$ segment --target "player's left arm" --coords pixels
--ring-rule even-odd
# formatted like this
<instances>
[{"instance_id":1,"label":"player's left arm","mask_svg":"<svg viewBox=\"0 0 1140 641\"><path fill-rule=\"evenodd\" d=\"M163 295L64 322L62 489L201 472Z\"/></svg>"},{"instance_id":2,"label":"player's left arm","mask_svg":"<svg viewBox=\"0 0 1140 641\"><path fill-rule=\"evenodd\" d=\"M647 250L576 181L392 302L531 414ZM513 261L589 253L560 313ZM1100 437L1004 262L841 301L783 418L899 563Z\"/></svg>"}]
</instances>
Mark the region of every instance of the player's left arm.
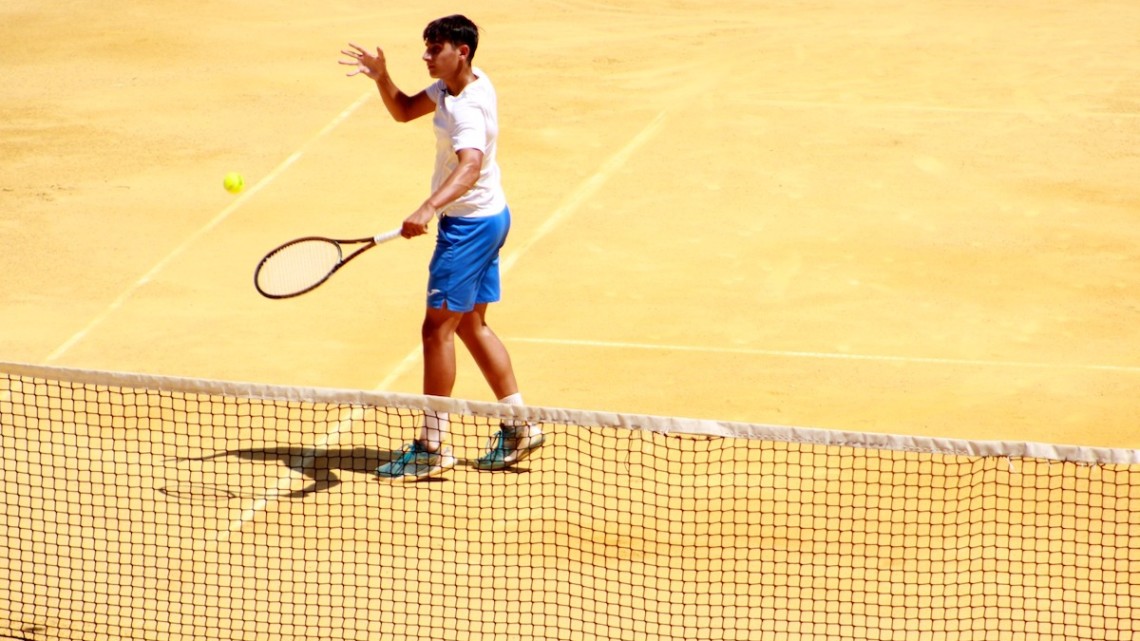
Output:
<instances>
[{"instance_id":1,"label":"player's left arm","mask_svg":"<svg viewBox=\"0 0 1140 641\"><path fill-rule=\"evenodd\" d=\"M402 228L402 234L406 239L427 233L429 223L437 216L439 211L462 196L476 184L481 172L484 155L483 151L473 148L465 148L457 150L458 164L437 189L423 204L404 221Z\"/></svg>"}]
</instances>

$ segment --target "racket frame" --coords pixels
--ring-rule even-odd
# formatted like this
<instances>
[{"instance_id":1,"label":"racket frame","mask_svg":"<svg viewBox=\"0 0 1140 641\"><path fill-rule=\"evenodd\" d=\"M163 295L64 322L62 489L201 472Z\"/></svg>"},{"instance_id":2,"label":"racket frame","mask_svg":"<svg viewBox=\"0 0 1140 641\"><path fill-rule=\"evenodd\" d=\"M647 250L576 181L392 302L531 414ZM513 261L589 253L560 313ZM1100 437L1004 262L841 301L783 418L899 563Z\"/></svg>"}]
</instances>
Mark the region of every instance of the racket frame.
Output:
<instances>
[{"instance_id":1,"label":"racket frame","mask_svg":"<svg viewBox=\"0 0 1140 641\"><path fill-rule=\"evenodd\" d=\"M369 249L400 236L402 230L396 229L372 237L353 239L337 239L321 236L308 236L296 238L282 244L269 251L259 262L254 272L254 285L259 294L267 298L277 300L295 297L310 292L324 283L347 263ZM313 241L319 241L335 245L341 258L324 276L307 287L296 291L283 294L270 293L262 289L259 279L262 268L270 261L273 256L287 248L300 243ZM346 256L344 251L354 245L362 245Z\"/></svg>"}]
</instances>

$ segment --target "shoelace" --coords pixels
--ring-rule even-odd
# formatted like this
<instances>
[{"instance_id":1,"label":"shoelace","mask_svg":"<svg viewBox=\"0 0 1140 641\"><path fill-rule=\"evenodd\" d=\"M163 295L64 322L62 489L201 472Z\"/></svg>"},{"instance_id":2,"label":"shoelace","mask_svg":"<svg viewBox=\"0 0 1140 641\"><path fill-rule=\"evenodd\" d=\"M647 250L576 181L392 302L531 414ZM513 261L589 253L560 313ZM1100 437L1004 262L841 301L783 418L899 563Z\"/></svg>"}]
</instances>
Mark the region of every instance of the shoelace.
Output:
<instances>
[{"instance_id":1,"label":"shoelace","mask_svg":"<svg viewBox=\"0 0 1140 641\"><path fill-rule=\"evenodd\" d=\"M488 444L489 454L496 454L503 456L510 451L507 446L508 438L512 435L508 428L501 428L499 432L489 439Z\"/></svg>"},{"instance_id":2,"label":"shoelace","mask_svg":"<svg viewBox=\"0 0 1140 641\"><path fill-rule=\"evenodd\" d=\"M426 451L416 440L404 447L401 454L396 460L399 464L401 470L416 460L417 455Z\"/></svg>"}]
</instances>

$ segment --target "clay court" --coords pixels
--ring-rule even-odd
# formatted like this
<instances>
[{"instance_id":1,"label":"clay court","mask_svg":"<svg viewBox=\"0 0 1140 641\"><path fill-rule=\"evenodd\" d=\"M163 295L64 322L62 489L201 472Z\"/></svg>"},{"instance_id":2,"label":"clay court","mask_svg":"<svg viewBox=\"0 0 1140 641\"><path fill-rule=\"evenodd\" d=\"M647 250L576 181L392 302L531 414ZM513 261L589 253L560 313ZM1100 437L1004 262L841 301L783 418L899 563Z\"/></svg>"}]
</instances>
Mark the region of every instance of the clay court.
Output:
<instances>
[{"instance_id":1,"label":"clay court","mask_svg":"<svg viewBox=\"0 0 1140 641\"><path fill-rule=\"evenodd\" d=\"M528 403L541 405L899 433L1136 447L1140 366L1139 156L1140 11L1126 1L1023 9L974 3L819 5L736 2L697 3L492 3L472 13L485 32L477 60L499 88L503 131L501 161L516 223L505 254L505 295L489 319L511 349ZM250 285L252 268L269 247L301 234L358 237L395 227L425 196L432 154L430 123L393 124L366 79L345 77L337 53L348 40L386 47L395 79L410 91L427 83L418 35L428 19L458 9L450 3L341 3L304 9L272 3L70 7L18 0L5 7L2 182L4 266L0 352L10 361L324 387L419 392L418 335L430 238L365 256L319 292L287 303L261 300ZM466 360L455 395L487 400L484 382ZM241 171L252 188L237 200L220 187L226 171Z\"/></svg>"},{"instance_id":2,"label":"clay court","mask_svg":"<svg viewBox=\"0 0 1140 641\"><path fill-rule=\"evenodd\" d=\"M515 222L503 256L504 299L488 318L510 350L527 402L539 406L934 437L1140 448L1140 340L1140 6L1124 0L1040 5L872 0L845 3L573 1L447 3L150 2L121 7L8 0L0 11L5 89L0 95L0 269L0 361L256 383L413 394L420 392L419 332L431 239L398 240L364 255L313 293L288 301L263 300L252 287L252 268L267 250L296 236L362 237L393 228L425 198L434 151L430 122L392 123L369 80L345 77L338 53L348 41L384 47L394 79L409 93L428 84L419 33L434 17L463 11L483 28L476 63L495 81L500 103L500 160ZM493 400L474 364L461 352L457 398ZM348 471L364 506L380 501L364 469ZM221 189L226 172L241 171L248 187L237 197ZM276 461L241 461L273 477Z\"/></svg>"}]
</instances>

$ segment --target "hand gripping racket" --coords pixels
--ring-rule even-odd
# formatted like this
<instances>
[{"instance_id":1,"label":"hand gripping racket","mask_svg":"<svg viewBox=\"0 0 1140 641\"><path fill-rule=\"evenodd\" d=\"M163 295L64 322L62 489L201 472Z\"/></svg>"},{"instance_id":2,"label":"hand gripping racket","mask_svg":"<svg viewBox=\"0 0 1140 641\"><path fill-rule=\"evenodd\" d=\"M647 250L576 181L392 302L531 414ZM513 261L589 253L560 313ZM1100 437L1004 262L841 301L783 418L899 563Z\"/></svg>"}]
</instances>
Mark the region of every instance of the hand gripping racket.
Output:
<instances>
[{"instance_id":1,"label":"hand gripping racket","mask_svg":"<svg viewBox=\"0 0 1140 641\"><path fill-rule=\"evenodd\" d=\"M401 230L397 229L370 238L339 240L314 236L299 238L288 242L270 251L259 263L254 273L254 284L260 294L271 299L280 299L293 297L309 292L325 282L344 265L370 248L400 236Z\"/></svg>"}]
</instances>

